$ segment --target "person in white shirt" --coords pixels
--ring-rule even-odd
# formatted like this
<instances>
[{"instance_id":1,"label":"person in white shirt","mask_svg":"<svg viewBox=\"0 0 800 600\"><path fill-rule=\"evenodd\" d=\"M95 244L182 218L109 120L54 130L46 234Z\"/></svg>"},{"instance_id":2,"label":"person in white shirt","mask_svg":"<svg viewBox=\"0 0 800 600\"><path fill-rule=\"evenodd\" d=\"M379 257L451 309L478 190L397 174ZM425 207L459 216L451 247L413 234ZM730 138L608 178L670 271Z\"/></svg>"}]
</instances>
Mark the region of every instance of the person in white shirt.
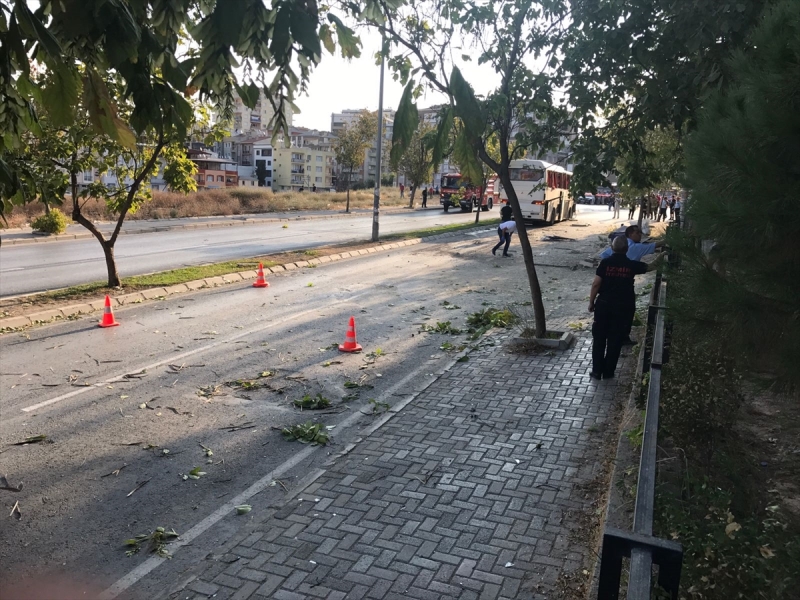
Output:
<instances>
[{"instance_id":1,"label":"person in white shirt","mask_svg":"<svg viewBox=\"0 0 800 600\"><path fill-rule=\"evenodd\" d=\"M503 257L509 257L508 251L510 244L512 235L516 230L516 224L514 220L510 220L502 223L498 226L498 231L499 241L495 247L492 250L493 255L496 255L496 251L500 248L501 245L505 244L503 251Z\"/></svg>"},{"instance_id":2,"label":"person in white shirt","mask_svg":"<svg viewBox=\"0 0 800 600\"><path fill-rule=\"evenodd\" d=\"M615 195L613 197L613 212L612 219L618 219L620 216L620 206L621 202L619 197Z\"/></svg>"},{"instance_id":3,"label":"person in white shirt","mask_svg":"<svg viewBox=\"0 0 800 600\"><path fill-rule=\"evenodd\" d=\"M682 205L682 201L680 197L681 196L677 196L674 203L672 211L673 213L673 217L679 228L680 226L680 216Z\"/></svg>"},{"instance_id":4,"label":"person in white shirt","mask_svg":"<svg viewBox=\"0 0 800 600\"><path fill-rule=\"evenodd\" d=\"M626 255L631 260L640 261L643 257L653 253L664 246L664 242L660 241L647 243L642 243L642 232L637 225L631 225L625 229L625 236L628 241L628 249ZM610 246L600 253L599 257L602 259L611 257L613 253L611 246Z\"/></svg>"},{"instance_id":5,"label":"person in white shirt","mask_svg":"<svg viewBox=\"0 0 800 600\"><path fill-rule=\"evenodd\" d=\"M656 218L657 222L662 220L667 221L667 216L668 200L666 196L662 196L660 200L659 205L659 211L657 219Z\"/></svg>"}]
</instances>

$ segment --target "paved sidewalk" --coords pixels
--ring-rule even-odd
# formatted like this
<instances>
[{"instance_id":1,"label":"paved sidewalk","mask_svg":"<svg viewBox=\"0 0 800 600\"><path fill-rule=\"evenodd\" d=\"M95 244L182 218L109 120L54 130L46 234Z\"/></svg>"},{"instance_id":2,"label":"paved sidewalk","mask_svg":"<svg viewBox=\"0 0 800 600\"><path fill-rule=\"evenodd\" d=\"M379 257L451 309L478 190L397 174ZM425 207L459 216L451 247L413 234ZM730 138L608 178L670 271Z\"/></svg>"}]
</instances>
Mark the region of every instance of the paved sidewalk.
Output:
<instances>
[{"instance_id":1,"label":"paved sidewalk","mask_svg":"<svg viewBox=\"0 0 800 600\"><path fill-rule=\"evenodd\" d=\"M564 578L586 582L595 554L580 516L596 510L584 487L602 472L606 450L594 426L612 417L617 381L596 383L588 377L592 338L583 332L571 349L563 353L508 354L501 345L474 350L467 362L456 364L384 425L332 463L322 475L278 511L193 569L197 577L164 597L196 599L213 597L218 600L327 598L426 599L562 598ZM632 367L631 357L623 357L619 371Z\"/></svg>"}]
</instances>

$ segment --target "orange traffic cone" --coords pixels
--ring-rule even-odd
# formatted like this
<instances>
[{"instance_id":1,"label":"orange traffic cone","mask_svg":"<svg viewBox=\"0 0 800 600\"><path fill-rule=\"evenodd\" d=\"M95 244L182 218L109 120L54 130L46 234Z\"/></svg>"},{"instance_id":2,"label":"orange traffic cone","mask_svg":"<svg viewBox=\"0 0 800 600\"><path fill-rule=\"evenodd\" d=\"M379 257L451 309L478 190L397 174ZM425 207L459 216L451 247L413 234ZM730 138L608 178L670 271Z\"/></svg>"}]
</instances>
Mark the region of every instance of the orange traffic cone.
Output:
<instances>
[{"instance_id":1,"label":"orange traffic cone","mask_svg":"<svg viewBox=\"0 0 800 600\"><path fill-rule=\"evenodd\" d=\"M110 297L106 294L105 301L104 312L103 317L101 321L98 325L104 328L108 327L119 326L120 324L116 321L111 308L111 304Z\"/></svg>"},{"instance_id":2,"label":"orange traffic cone","mask_svg":"<svg viewBox=\"0 0 800 600\"><path fill-rule=\"evenodd\" d=\"M356 339L355 324L354 317L351 316L349 321L348 330L343 344L339 345L339 350L343 352L358 352L362 350L362 346L357 343Z\"/></svg>"},{"instance_id":3,"label":"orange traffic cone","mask_svg":"<svg viewBox=\"0 0 800 600\"><path fill-rule=\"evenodd\" d=\"M269 287L269 283L265 279L262 263L259 263L257 278L252 287L261 288Z\"/></svg>"}]
</instances>

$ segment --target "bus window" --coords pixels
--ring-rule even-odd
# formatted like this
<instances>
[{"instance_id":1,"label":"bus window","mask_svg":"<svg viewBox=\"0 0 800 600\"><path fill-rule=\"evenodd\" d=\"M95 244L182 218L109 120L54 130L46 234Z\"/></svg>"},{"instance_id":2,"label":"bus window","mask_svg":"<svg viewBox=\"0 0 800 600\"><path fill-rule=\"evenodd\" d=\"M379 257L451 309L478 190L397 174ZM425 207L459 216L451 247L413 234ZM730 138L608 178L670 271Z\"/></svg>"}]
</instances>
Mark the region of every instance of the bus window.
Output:
<instances>
[{"instance_id":1,"label":"bus window","mask_svg":"<svg viewBox=\"0 0 800 600\"><path fill-rule=\"evenodd\" d=\"M544 173L542 169L533 169L511 168L509 171L510 178L514 181L527 181L536 182L541 180Z\"/></svg>"}]
</instances>

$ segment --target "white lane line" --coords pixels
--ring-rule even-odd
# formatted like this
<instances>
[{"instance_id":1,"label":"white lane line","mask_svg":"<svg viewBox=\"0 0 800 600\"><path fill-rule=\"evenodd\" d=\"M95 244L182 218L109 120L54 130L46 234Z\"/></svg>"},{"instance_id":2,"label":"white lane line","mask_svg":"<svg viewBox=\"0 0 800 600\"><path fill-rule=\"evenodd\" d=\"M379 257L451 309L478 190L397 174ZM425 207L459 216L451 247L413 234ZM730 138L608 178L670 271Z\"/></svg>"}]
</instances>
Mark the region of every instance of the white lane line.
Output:
<instances>
[{"instance_id":1,"label":"white lane line","mask_svg":"<svg viewBox=\"0 0 800 600\"><path fill-rule=\"evenodd\" d=\"M25 267L20 267L16 268L12 268L4 269L0 270L0 273L12 272L17 271L21 271L25 269Z\"/></svg>"},{"instance_id":2,"label":"white lane line","mask_svg":"<svg viewBox=\"0 0 800 600\"><path fill-rule=\"evenodd\" d=\"M173 555L181 547L190 543L225 517L232 515L236 506L244 503L256 494L267 488L272 481L311 455L318 448L306 447L245 490L224 504L170 544L170 550ZM163 563L168 559L157 557L151 557L118 580L99 596L97 600L112 600ZM411 372L388 389L380 398L387 398L420 375L420 372L430 369L430 365L424 365ZM435 381L438 376L428 377L418 391L410 393L410 396L392 408L392 413L398 412ZM364 414L359 410L350 416L336 427L340 432L356 423ZM393 416L386 414L382 421L364 432L364 438ZM455 358L439 372L444 372L457 363Z\"/></svg>"},{"instance_id":3,"label":"white lane line","mask_svg":"<svg viewBox=\"0 0 800 600\"><path fill-rule=\"evenodd\" d=\"M272 322L258 328L242 332L228 338L214 342L198 348L175 355L143 367L132 368L119 375L114 376L108 379L41 402L21 409L24 413L31 412L39 409L82 394L111 383L124 380L124 375L133 372L139 372L143 370L151 370L158 367L214 348L223 344L229 343L243 337L263 331L284 323L295 320L311 313L318 312L320 308L316 308L300 312L288 317L283 318L279 322ZM325 305L332 306L353 301L368 293L363 292L349 297L345 300L338 300Z\"/></svg>"}]
</instances>

